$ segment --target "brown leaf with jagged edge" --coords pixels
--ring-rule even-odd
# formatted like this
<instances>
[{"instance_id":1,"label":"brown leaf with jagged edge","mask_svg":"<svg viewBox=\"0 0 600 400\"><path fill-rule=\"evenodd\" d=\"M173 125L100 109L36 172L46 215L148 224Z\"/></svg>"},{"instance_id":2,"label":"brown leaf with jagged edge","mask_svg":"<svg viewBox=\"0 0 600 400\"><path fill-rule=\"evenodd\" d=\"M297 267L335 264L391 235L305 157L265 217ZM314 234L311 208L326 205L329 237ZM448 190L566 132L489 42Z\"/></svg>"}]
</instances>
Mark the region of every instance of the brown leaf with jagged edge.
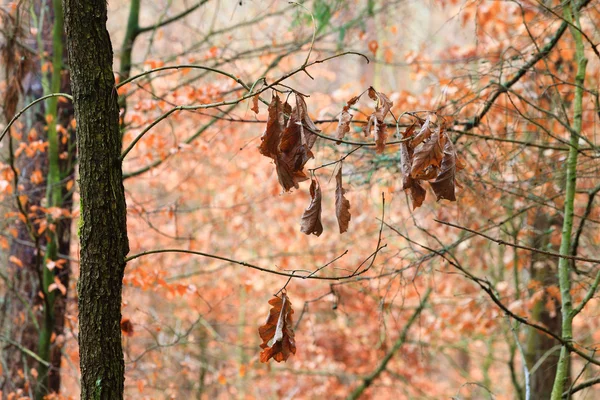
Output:
<instances>
[{"instance_id":1,"label":"brown leaf with jagged edge","mask_svg":"<svg viewBox=\"0 0 600 400\"><path fill-rule=\"evenodd\" d=\"M345 191L342 186L342 168L340 163L340 167L336 176L336 215L338 223L340 234L345 233L348 229L349 223L351 219L350 206L350 202L344 197Z\"/></svg>"},{"instance_id":2,"label":"brown leaf with jagged edge","mask_svg":"<svg viewBox=\"0 0 600 400\"><path fill-rule=\"evenodd\" d=\"M435 180L429 182L438 200L445 199L452 201L456 201L455 192L455 177L457 166L456 158L457 158L456 152L452 141L446 137L443 153L443 157L439 171Z\"/></svg>"},{"instance_id":3,"label":"brown leaf with jagged edge","mask_svg":"<svg viewBox=\"0 0 600 400\"><path fill-rule=\"evenodd\" d=\"M413 210L422 205L426 197L426 190L420 185L420 181L414 179L410 188L410 195L412 202L413 206Z\"/></svg>"},{"instance_id":4,"label":"brown leaf with jagged edge","mask_svg":"<svg viewBox=\"0 0 600 400\"><path fill-rule=\"evenodd\" d=\"M439 167L443 157L443 149L445 138L445 136L440 136L439 130L435 130L429 139L418 145L414 150L414 152L411 169L411 177L415 178L418 175L424 171L430 166Z\"/></svg>"},{"instance_id":5,"label":"brown leaf with jagged edge","mask_svg":"<svg viewBox=\"0 0 600 400\"><path fill-rule=\"evenodd\" d=\"M416 148L420 143L426 140L430 137L432 132L431 127L431 115L428 115L419 132L415 137L411 140L410 145L412 148Z\"/></svg>"},{"instance_id":6,"label":"brown leaf with jagged edge","mask_svg":"<svg viewBox=\"0 0 600 400\"><path fill-rule=\"evenodd\" d=\"M260 361L266 363L271 358L278 362L285 361L289 358L290 354L296 354L296 347L293 328L293 320L292 315L294 312L291 301L285 292L283 292L281 298L275 297L268 302L272 307L267 318L266 323L259 328L259 334L263 342L260 346L263 349L260 354Z\"/></svg>"},{"instance_id":7,"label":"brown leaf with jagged edge","mask_svg":"<svg viewBox=\"0 0 600 400\"><path fill-rule=\"evenodd\" d=\"M268 109L267 127L261 138L261 143L259 147L260 154L273 159L276 159L279 152L279 145L281 138L283 123L283 108L280 100L277 94L275 92Z\"/></svg>"},{"instance_id":8,"label":"brown leaf with jagged edge","mask_svg":"<svg viewBox=\"0 0 600 400\"><path fill-rule=\"evenodd\" d=\"M307 235L313 234L317 236L321 235L323 231L323 227L321 221L321 204L322 196L320 186L316 178L312 178L310 189L311 200L309 207L305 209L301 219L301 231Z\"/></svg>"},{"instance_id":9,"label":"brown leaf with jagged edge","mask_svg":"<svg viewBox=\"0 0 600 400\"><path fill-rule=\"evenodd\" d=\"M340 140L344 138L344 137L350 130L350 122L352 121L353 115L344 109L339 116L337 129L336 138ZM336 141L336 144L340 144L342 141Z\"/></svg>"}]
</instances>

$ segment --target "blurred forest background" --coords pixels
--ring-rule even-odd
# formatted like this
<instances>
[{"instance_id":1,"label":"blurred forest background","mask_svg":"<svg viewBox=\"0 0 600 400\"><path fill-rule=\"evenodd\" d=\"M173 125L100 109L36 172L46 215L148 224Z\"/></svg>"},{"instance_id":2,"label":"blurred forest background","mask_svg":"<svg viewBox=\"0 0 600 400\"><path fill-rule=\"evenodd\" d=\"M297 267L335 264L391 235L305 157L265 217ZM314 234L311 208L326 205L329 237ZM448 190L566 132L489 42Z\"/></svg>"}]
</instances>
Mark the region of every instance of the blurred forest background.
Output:
<instances>
[{"instance_id":1,"label":"blurred forest background","mask_svg":"<svg viewBox=\"0 0 600 400\"><path fill-rule=\"evenodd\" d=\"M226 260L169 251L132 259L125 268L121 325L125 367L125 399L318 399L329 398L402 399L549 399L564 342L573 343L563 398L591 399L600 397L598 276L600 249L599 151L600 1L391 0L314 0L293 2L269 0L109 0L107 25L115 51L114 68L117 83L148 70L177 65L182 67L147 74L118 87L124 151L144 132L123 160L130 256L152 250L179 249L219 256ZM0 398L77 399L80 391L77 303L79 198L73 110L67 99L52 97L25 111L0 144ZM301 216L311 202L308 180L289 193L282 190L272 161L259 153L272 91L261 93L261 103L249 99L217 107L171 111L174 107L234 100L307 64L346 52L361 53L344 55L305 67L282 82L280 97L295 104L286 89L305 94L308 113L324 136L335 138L341 111L350 99L371 87L394 103L386 119L388 142L398 141L412 125L418 132L428 117L453 142L456 153L456 201L438 200L427 183L425 201L404 186L399 143L377 152L362 130L376 103L365 94L351 109L355 119L341 144L318 137L306 169L332 163L314 171L322 192L322 235L307 235L300 231ZM25 105L52 92L70 92L67 60L56 31L56 0L2 1L1 14L2 130ZM292 304L296 351L285 363L260 362L260 328L269 312L269 301L284 288ZM348 232L340 234L336 217L336 174L340 168L351 214ZM568 207L567 161L575 162L572 232L562 236ZM564 334L564 293L573 298L572 341ZM225 259L312 279L283 276L229 262ZM247 88L229 76L192 66L208 67L237 77ZM50 306L53 324L45 323Z\"/></svg>"}]
</instances>

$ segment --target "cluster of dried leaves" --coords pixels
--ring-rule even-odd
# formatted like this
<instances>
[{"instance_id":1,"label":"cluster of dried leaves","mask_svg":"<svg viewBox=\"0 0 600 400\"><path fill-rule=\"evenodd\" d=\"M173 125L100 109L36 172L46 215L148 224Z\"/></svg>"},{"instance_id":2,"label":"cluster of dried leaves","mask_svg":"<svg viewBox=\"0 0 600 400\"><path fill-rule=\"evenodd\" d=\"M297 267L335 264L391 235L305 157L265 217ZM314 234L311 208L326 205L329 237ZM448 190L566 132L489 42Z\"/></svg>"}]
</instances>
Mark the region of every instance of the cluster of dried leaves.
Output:
<instances>
[{"instance_id":1,"label":"cluster of dried leaves","mask_svg":"<svg viewBox=\"0 0 600 400\"><path fill-rule=\"evenodd\" d=\"M457 171L465 167L464 163L459 159L452 141L444 129L443 124L435 124L430 114L422 123L414 124L403 133L403 141L400 145L400 165L403 181L403 189L408 190L413 204L413 209L421 206L426 196L426 191L422 185L422 181L428 181L438 201L442 199L456 201L455 190L457 185L455 177ZM412 135L418 128L418 134Z\"/></svg>"},{"instance_id":2,"label":"cluster of dried leaves","mask_svg":"<svg viewBox=\"0 0 600 400\"><path fill-rule=\"evenodd\" d=\"M285 292L279 297L275 297L268 302L272 307L270 311L265 324L259 328L259 334L263 342L260 346L263 349L260 354L260 361L266 363L271 358L278 362L285 361L289 358L290 354L295 354L296 348L294 336L292 315L294 312L289 298Z\"/></svg>"},{"instance_id":3,"label":"cluster of dried leaves","mask_svg":"<svg viewBox=\"0 0 600 400\"><path fill-rule=\"evenodd\" d=\"M299 188L299 183L310 179L304 171L304 167L308 160L314 156L311 150L317 138L315 134L320 132L308 115L306 102L300 94L295 95L296 104L293 109L288 102L282 103L276 92L268 108L267 127L261 139L259 150L261 154L274 160L279 181L285 192L295 188Z\"/></svg>"},{"instance_id":4,"label":"cluster of dried leaves","mask_svg":"<svg viewBox=\"0 0 600 400\"><path fill-rule=\"evenodd\" d=\"M394 104L385 94L381 93L370 87L367 91L370 98L376 102L375 110L370 116L367 124L364 130L365 137L373 136L376 144L376 151L378 154L383 152L387 138L387 125L384 120ZM349 111L351 107L355 105L364 93L350 99L344 107L339 117L337 132L338 145L345 136L350 130L350 126L353 116Z\"/></svg>"},{"instance_id":5,"label":"cluster of dried leaves","mask_svg":"<svg viewBox=\"0 0 600 400\"><path fill-rule=\"evenodd\" d=\"M443 126L433 121L432 114L424 120L420 119L403 132L400 147L401 169L403 180L403 189L409 191L414 209L421 206L426 196L426 191L422 185L423 181L428 181L438 200L445 199L455 202L456 171L464 168L463 163L458 159L455 148ZM283 103L275 92L268 109L267 127L261 138L260 153L274 160L279 181L285 192L299 187L299 183L310 179L303 169L309 159L313 158L312 148L321 131L315 125L308 114L306 103L302 95L295 93L295 104L293 108L287 101ZM385 121L394 103L385 95L371 87L363 93L350 99L344 107L339 117L336 135L337 144L342 143L346 134L350 132L350 127L353 117L350 110L360 99L365 92L376 104L363 130L366 137L373 136L377 153L382 153L386 145L388 127ZM323 226L321 221L322 199L321 187L313 172L311 179L310 191L311 201L301 218L301 231L306 234L320 236L323 231ZM344 197L345 191L342 186L341 159L340 167L336 176L336 214L340 233L346 232L351 218L349 201ZM257 100L252 110L257 111Z\"/></svg>"},{"instance_id":6,"label":"cluster of dried leaves","mask_svg":"<svg viewBox=\"0 0 600 400\"><path fill-rule=\"evenodd\" d=\"M268 111L267 127L261 138L259 149L260 153L274 160L279 181L285 192L299 187L299 183L309 179L303 168L308 160L314 156L311 150L320 132L308 115L306 102L300 93L295 95L296 104L293 108L286 102L282 103L279 96L275 93L269 106ZM307 235L314 234L318 236L324 231L321 221L321 205L322 197L320 185L315 175L313 174L310 187L311 201L301 218L301 231ZM346 232L351 218L349 201L344 197L345 191L342 186L341 164L336 179L336 212L340 233ZM381 114L381 121L386 114ZM374 124L379 125L378 118Z\"/></svg>"}]
</instances>

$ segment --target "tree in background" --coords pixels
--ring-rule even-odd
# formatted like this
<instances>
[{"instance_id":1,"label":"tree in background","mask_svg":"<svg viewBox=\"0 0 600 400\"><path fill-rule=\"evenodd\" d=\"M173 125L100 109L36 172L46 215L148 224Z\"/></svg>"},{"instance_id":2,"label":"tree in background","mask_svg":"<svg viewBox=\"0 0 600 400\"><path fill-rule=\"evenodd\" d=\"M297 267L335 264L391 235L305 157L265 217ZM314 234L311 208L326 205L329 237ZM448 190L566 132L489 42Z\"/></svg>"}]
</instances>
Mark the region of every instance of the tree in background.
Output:
<instances>
[{"instance_id":1,"label":"tree in background","mask_svg":"<svg viewBox=\"0 0 600 400\"><path fill-rule=\"evenodd\" d=\"M596 196L598 192L596 127L598 119L596 2L437 2L430 9L370 1L365 4L316 0L299 6L274 5L239 23L227 24L232 15L253 5L201 2L202 18L198 21L185 5L142 26L164 25L142 41L137 34L145 8L132 1L118 92L122 119L115 119L116 93L105 88L105 97L87 105L109 104L113 147L110 155L113 187L119 189L114 168L124 160L128 227L116 224L110 239L122 244L127 231L132 252L126 259L123 305L119 298L122 259L102 260L106 273L94 280L82 266L79 305L101 304L93 314L83 305L80 326L81 362L105 376L99 382L83 375L86 396L120 396L123 389L117 323L124 335L126 392L132 396L263 397L478 397L563 398L594 390L598 360L594 357L597 274ZM110 354L88 353L98 343L87 330L101 319L113 330ZM102 233L102 221L123 219L126 210L117 208L83 217L82 229ZM326 59L341 52L340 47L371 55L372 63L365 67L349 57ZM96 259L93 248L82 233L82 262L90 266ZM268 21L285 17L292 28L286 32ZM271 357L288 364L266 368L261 362ZM120 190L90 197L101 204ZM121 126L124 152L113 131L115 124ZM255 307L269 299L271 309ZM72 354L72 341L66 340L66 353ZM401 16L412 23L394 25ZM281 98L267 96L274 87ZM81 214L89 211L84 197Z\"/></svg>"},{"instance_id":2,"label":"tree in background","mask_svg":"<svg viewBox=\"0 0 600 400\"><path fill-rule=\"evenodd\" d=\"M73 112L71 104L50 94L70 91L68 74L64 68L62 13L60 2L35 1L30 3L12 3L3 15L5 44L3 53L7 86L5 93L4 116L8 122L15 116L20 98L25 103L44 98L45 102L38 102L32 107L21 125L10 136L9 166L4 170L13 177L12 188L18 188L18 196L13 197L15 213L6 213L6 222L13 224L5 227L4 245L11 237L8 261L11 272L3 276L9 288L4 301L3 335L8 342L3 363L6 367L2 387L7 392L25 388L39 399L49 392L57 392L60 387L61 348L64 341L64 318L66 310L66 294L70 276L70 234L75 157ZM38 377L31 382L31 375Z\"/></svg>"}]
</instances>

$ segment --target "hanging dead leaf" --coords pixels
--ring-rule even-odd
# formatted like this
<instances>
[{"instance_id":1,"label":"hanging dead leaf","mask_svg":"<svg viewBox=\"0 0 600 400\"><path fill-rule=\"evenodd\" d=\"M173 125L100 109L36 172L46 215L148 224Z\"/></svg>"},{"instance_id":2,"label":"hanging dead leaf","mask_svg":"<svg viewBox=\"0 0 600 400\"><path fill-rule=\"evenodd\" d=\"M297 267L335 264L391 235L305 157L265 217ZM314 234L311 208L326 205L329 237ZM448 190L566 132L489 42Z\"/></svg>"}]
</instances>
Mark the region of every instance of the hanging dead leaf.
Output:
<instances>
[{"instance_id":1,"label":"hanging dead leaf","mask_svg":"<svg viewBox=\"0 0 600 400\"><path fill-rule=\"evenodd\" d=\"M345 110L340 114L338 122L336 138L341 140L350 130L350 123L354 115ZM342 142L337 140L336 144L340 144Z\"/></svg>"},{"instance_id":2,"label":"hanging dead leaf","mask_svg":"<svg viewBox=\"0 0 600 400\"><path fill-rule=\"evenodd\" d=\"M412 163L411 159L412 153L412 149L409 148L407 142L402 142L400 145L400 169L402 176L403 183L401 188L405 190L412 186L412 182L413 178L410 175L411 167Z\"/></svg>"},{"instance_id":3,"label":"hanging dead leaf","mask_svg":"<svg viewBox=\"0 0 600 400\"><path fill-rule=\"evenodd\" d=\"M293 329L293 322L292 315L294 312L292 308L292 304L285 292L280 298L276 297L270 300L269 303L272 307L270 311L265 324L259 328L259 334L263 342L260 346L263 349L260 354L260 361L266 363L271 358L278 362L285 361L289 358L290 354L296 354L296 347Z\"/></svg>"},{"instance_id":4,"label":"hanging dead leaf","mask_svg":"<svg viewBox=\"0 0 600 400\"><path fill-rule=\"evenodd\" d=\"M309 207L305 209L301 219L301 231L307 235L313 234L317 236L321 235L323 231L323 227L321 221L321 204L322 196L320 186L316 178L312 178L310 189L311 200Z\"/></svg>"},{"instance_id":5,"label":"hanging dead leaf","mask_svg":"<svg viewBox=\"0 0 600 400\"><path fill-rule=\"evenodd\" d=\"M351 219L350 206L350 202L344 197L345 191L342 186L342 168L340 163L340 167L336 176L336 217L337 217L340 234L344 233L348 230L348 226Z\"/></svg>"},{"instance_id":6,"label":"hanging dead leaf","mask_svg":"<svg viewBox=\"0 0 600 400\"><path fill-rule=\"evenodd\" d=\"M252 106L251 110L256 114L260 113L259 112L259 108L258 106L259 100L259 96L258 94L252 97Z\"/></svg>"},{"instance_id":7,"label":"hanging dead leaf","mask_svg":"<svg viewBox=\"0 0 600 400\"><path fill-rule=\"evenodd\" d=\"M267 127L261 138L261 143L259 147L260 154L273 159L276 159L279 152L278 148L281 137L283 123L283 108L280 100L277 94L274 94L271 102L268 108Z\"/></svg>"},{"instance_id":8,"label":"hanging dead leaf","mask_svg":"<svg viewBox=\"0 0 600 400\"><path fill-rule=\"evenodd\" d=\"M356 103L360 98L362 94L361 95L352 97L347 103L345 107L344 105L343 111L348 111L351 107L355 105Z\"/></svg>"},{"instance_id":9,"label":"hanging dead leaf","mask_svg":"<svg viewBox=\"0 0 600 400\"><path fill-rule=\"evenodd\" d=\"M410 145L412 148L416 148L419 144L425 140L427 140L431 135L431 115L428 115L417 135L411 140Z\"/></svg>"},{"instance_id":10,"label":"hanging dead leaf","mask_svg":"<svg viewBox=\"0 0 600 400\"><path fill-rule=\"evenodd\" d=\"M386 131L387 127L385 123L378 123L375 127L374 132L374 136L376 144L375 148L377 154L381 154L384 150L387 137L387 135Z\"/></svg>"},{"instance_id":11,"label":"hanging dead leaf","mask_svg":"<svg viewBox=\"0 0 600 400\"><path fill-rule=\"evenodd\" d=\"M298 120L301 122L300 127L302 144L308 147L310 150L318 137L312 132L322 132L316 126L310 117L308 113L307 106L305 101L302 95L296 94L296 111L298 116Z\"/></svg>"},{"instance_id":12,"label":"hanging dead leaf","mask_svg":"<svg viewBox=\"0 0 600 400\"><path fill-rule=\"evenodd\" d=\"M298 182L308 179L306 176L305 179L295 179L294 175L295 175L285 161L284 162L280 153L275 160L276 170L279 183L283 187L284 191L289 191L293 188L299 189Z\"/></svg>"},{"instance_id":13,"label":"hanging dead leaf","mask_svg":"<svg viewBox=\"0 0 600 400\"><path fill-rule=\"evenodd\" d=\"M298 188L298 183L309 179L303 171L305 165L309 159L314 157L311 150L318 137L312 132L320 132L308 115L306 103L301 95L296 95L296 107L292 110L291 115L281 136L278 149L280 153L277 160L278 164L278 171L285 172L285 177L279 177L280 182L285 181L287 185L281 184L287 192L292 186ZM293 182L293 186L289 184L290 176ZM284 106L284 115L285 113L285 104Z\"/></svg>"},{"instance_id":14,"label":"hanging dead leaf","mask_svg":"<svg viewBox=\"0 0 600 400\"><path fill-rule=\"evenodd\" d=\"M456 201L455 192L455 175L457 166L456 157L456 152L452 141L448 138L446 138L443 153L443 158L436 179L433 181L429 182L438 200L445 199L452 201Z\"/></svg>"},{"instance_id":15,"label":"hanging dead leaf","mask_svg":"<svg viewBox=\"0 0 600 400\"><path fill-rule=\"evenodd\" d=\"M426 190L420 185L420 181L414 179L410 188L410 195L412 202L413 206L413 210L422 205L426 197Z\"/></svg>"},{"instance_id":16,"label":"hanging dead leaf","mask_svg":"<svg viewBox=\"0 0 600 400\"><path fill-rule=\"evenodd\" d=\"M415 178L418 175L424 171L430 166L439 166L443 157L443 143L439 143L444 141L440 136L439 130L436 130L429 139L418 145L414 150L414 152L411 169L411 177Z\"/></svg>"},{"instance_id":17,"label":"hanging dead leaf","mask_svg":"<svg viewBox=\"0 0 600 400\"><path fill-rule=\"evenodd\" d=\"M390 111L393 104L391 100L384 94L376 91L374 88L370 87L368 93L370 98L376 101L376 105L374 113L369 118L365 131L365 135L368 136L372 132L376 142L376 151L378 154L383 152L387 136L386 132L387 126L385 123L385 118Z\"/></svg>"}]
</instances>

